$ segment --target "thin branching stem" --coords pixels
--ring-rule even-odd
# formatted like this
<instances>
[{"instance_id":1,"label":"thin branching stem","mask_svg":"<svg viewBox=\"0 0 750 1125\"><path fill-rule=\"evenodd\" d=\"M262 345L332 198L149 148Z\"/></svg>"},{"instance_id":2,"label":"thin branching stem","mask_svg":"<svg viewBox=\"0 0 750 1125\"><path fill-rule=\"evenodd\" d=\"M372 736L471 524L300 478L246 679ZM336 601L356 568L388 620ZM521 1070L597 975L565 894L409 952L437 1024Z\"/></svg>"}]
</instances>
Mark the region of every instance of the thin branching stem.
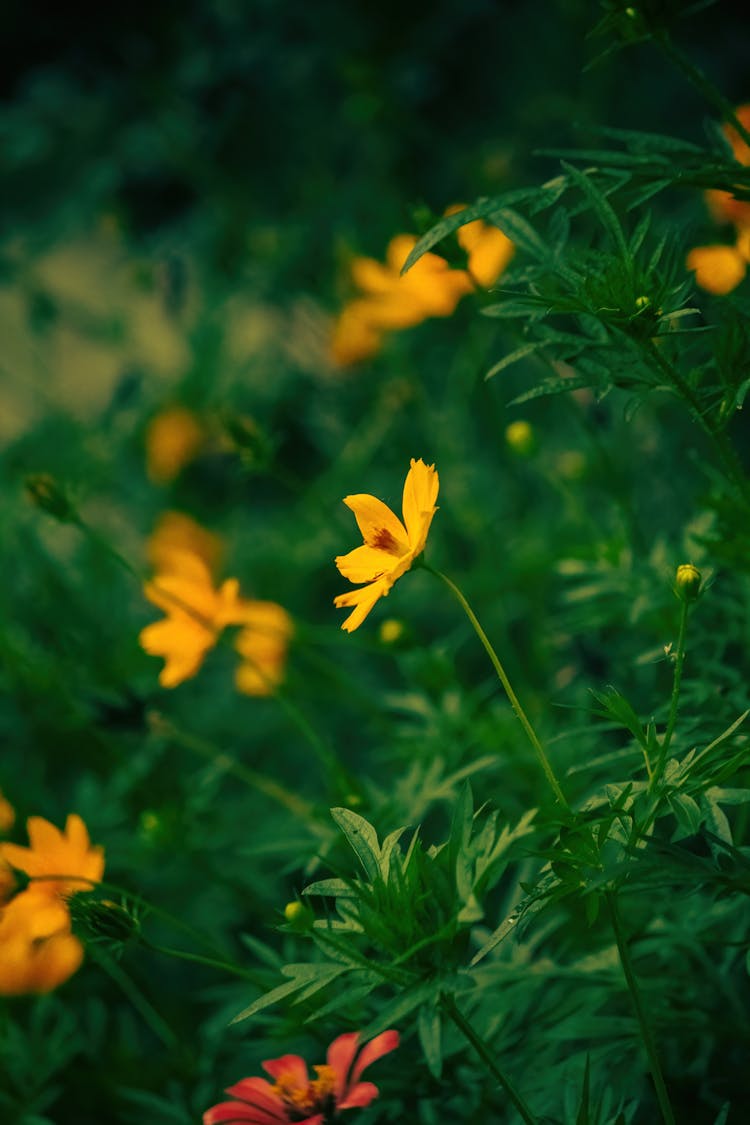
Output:
<instances>
[{"instance_id":1,"label":"thin branching stem","mask_svg":"<svg viewBox=\"0 0 750 1125\"><path fill-rule=\"evenodd\" d=\"M526 1102L505 1073L498 1065L493 1054L485 1042L479 1035L458 1007L452 995L444 994L441 998L442 1007L446 1013L472 1046L484 1064L506 1093L526 1125L536 1125L536 1119Z\"/></svg>"},{"instance_id":2,"label":"thin branching stem","mask_svg":"<svg viewBox=\"0 0 750 1125\"><path fill-rule=\"evenodd\" d=\"M462 607L487 653L514 712L519 720L529 741L533 748L547 780L554 793L557 800L567 812L570 808L544 749L514 691L500 659L467 600L457 585L443 573L427 564L423 564L424 568L429 571L444 582Z\"/></svg>"},{"instance_id":3,"label":"thin branching stem","mask_svg":"<svg viewBox=\"0 0 750 1125\"><path fill-rule=\"evenodd\" d=\"M675 44L668 32L664 28L654 32L654 39L661 49L702 95L719 113L724 121L728 122L748 145L750 145L750 134L737 116L731 103L723 94L706 76Z\"/></svg>"},{"instance_id":4,"label":"thin branching stem","mask_svg":"<svg viewBox=\"0 0 750 1125\"><path fill-rule=\"evenodd\" d=\"M639 985L634 971L627 939L622 924L615 892L610 890L605 896L608 906L614 934L624 975L633 1003L641 1033L642 1040L649 1060L650 1071L654 1084L656 1095L664 1125L676 1125L675 1119L658 1057L654 1035L647 1017Z\"/></svg>"},{"instance_id":5,"label":"thin branching stem","mask_svg":"<svg viewBox=\"0 0 750 1125\"><path fill-rule=\"evenodd\" d=\"M683 668L685 657L685 647L689 605L688 600L683 600L681 606L681 613L674 667L673 684L668 722L661 745L656 770L654 776L654 781L658 781L662 777L677 719Z\"/></svg>"}]
</instances>

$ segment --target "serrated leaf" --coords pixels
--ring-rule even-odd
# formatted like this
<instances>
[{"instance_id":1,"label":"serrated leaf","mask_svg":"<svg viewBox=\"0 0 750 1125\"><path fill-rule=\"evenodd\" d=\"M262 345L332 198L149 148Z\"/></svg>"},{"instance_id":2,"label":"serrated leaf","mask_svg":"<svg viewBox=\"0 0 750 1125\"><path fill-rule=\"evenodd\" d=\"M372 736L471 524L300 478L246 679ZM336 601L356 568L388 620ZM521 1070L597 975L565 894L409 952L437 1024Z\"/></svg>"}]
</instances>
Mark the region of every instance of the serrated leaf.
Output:
<instances>
[{"instance_id":1,"label":"serrated leaf","mask_svg":"<svg viewBox=\"0 0 750 1125\"><path fill-rule=\"evenodd\" d=\"M332 818L345 835L350 845L359 859L370 881L374 880L379 873L380 850L376 832L372 825L360 815L345 808L338 807L331 809Z\"/></svg>"},{"instance_id":2,"label":"serrated leaf","mask_svg":"<svg viewBox=\"0 0 750 1125\"><path fill-rule=\"evenodd\" d=\"M531 354L535 353L545 346L545 341L536 341L521 346L506 356L492 367L486 374L484 378L487 381L516 362Z\"/></svg>"},{"instance_id":3,"label":"serrated leaf","mask_svg":"<svg viewBox=\"0 0 750 1125\"><path fill-rule=\"evenodd\" d=\"M550 379L525 392L511 400L508 405L518 405L539 398L567 393L584 388L598 387L598 382L589 377L577 377L561 379Z\"/></svg>"},{"instance_id":4,"label":"serrated leaf","mask_svg":"<svg viewBox=\"0 0 750 1125\"><path fill-rule=\"evenodd\" d=\"M249 1018L286 997L299 993L298 999L310 996L330 983L343 973L349 971L350 966L346 964L289 964L282 969L282 975L294 978L264 994L233 1018L229 1023L234 1024Z\"/></svg>"},{"instance_id":5,"label":"serrated leaf","mask_svg":"<svg viewBox=\"0 0 750 1125\"><path fill-rule=\"evenodd\" d=\"M594 183L590 176L564 161L563 166L566 172L574 181L584 194L617 248L623 263L630 265L631 259L622 228L612 207L606 197Z\"/></svg>"}]
</instances>

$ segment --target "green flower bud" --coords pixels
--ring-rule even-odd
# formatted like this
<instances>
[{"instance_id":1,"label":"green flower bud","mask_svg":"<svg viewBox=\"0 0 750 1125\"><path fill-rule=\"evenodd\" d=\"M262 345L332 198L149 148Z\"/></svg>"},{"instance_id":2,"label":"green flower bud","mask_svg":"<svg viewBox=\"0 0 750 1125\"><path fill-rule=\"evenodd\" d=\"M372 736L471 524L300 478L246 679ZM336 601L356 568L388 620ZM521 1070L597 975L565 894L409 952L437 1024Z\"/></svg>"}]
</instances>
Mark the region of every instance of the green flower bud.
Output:
<instances>
[{"instance_id":1,"label":"green flower bud","mask_svg":"<svg viewBox=\"0 0 750 1125\"><path fill-rule=\"evenodd\" d=\"M692 564L682 564L676 569L675 586L677 596L686 602L693 602L699 597L701 590L702 576L699 570Z\"/></svg>"},{"instance_id":2,"label":"green flower bud","mask_svg":"<svg viewBox=\"0 0 750 1125\"><path fill-rule=\"evenodd\" d=\"M526 420L516 420L508 425L505 431L506 443L513 452L520 457L529 457L536 451L536 437L532 426Z\"/></svg>"}]
</instances>

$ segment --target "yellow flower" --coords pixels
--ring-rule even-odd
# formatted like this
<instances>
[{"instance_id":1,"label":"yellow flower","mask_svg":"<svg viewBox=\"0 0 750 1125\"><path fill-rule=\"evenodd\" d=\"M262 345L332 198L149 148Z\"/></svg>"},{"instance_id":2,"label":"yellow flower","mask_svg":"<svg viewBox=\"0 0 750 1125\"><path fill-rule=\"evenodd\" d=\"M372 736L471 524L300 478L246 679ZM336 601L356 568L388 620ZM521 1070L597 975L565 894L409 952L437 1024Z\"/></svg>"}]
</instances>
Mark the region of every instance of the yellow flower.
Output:
<instances>
[{"instance_id":1,"label":"yellow flower","mask_svg":"<svg viewBox=\"0 0 750 1125\"><path fill-rule=\"evenodd\" d=\"M353 281L364 295L348 303L335 324L332 341L332 354L335 361L344 365L369 357L379 349L383 332L414 326L432 316L450 316L463 296L472 291L474 286L466 271L451 269L447 261L438 255L427 253L402 277L401 270L409 254L418 241L415 235L399 234L389 243L384 264L374 259L361 257L354 259L351 269Z\"/></svg>"},{"instance_id":2,"label":"yellow flower","mask_svg":"<svg viewBox=\"0 0 750 1125\"><path fill-rule=\"evenodd\" d=\"M146 454L148 475L156 484L167 484L176 478L184 467L195 458L205 441L204 430L194 413L181 406L174 406L162 410L151 421L146 432Z\"/></svg>"},{"instance_id":3,"label":"yellow flower","mask_svg":"<svg viewBox=\"0 0 750 1125\"><path fill-rule=\"evenodd\" d=\"M168 573L172 568L174 556L184 553L195 555L203 561L212 573L219 565L222 552L222 544L220 538L204 528L188 515L175 511L167 511L160 518L148 542L147 549L148 558L153 570L160 574Z\"/></svg>"},{"instance_id":4,"label":"yellow flower","mask_svg":"<svg viewBox=\"0 0 750 1125\"><path fill-rule=\"evenodd\" d=\"M15 811L13 807L0 789L0 833L6 833L12 828L15 821Z\"/></svg>"},{"instance_id":5,"label":"yellow flower","mask_svg":"<svg viewBox=\"0 0 750 1125\"><path fill-rule=\"evenodd\" d=\"M71 932L69 914L62 900L51 898L37 889L42 887L41 882L32 889L22 892L0 910L0 995L49 992L69 978L79 967L83 958L83 945Z\"/></svg>"},{"instance_id":6,"label":"yellow flower","mask_svg":"<svg viewBox=\"0 0 750 1125\"><path fill-rule=\"evenodd\" d=\"M515 244L497 227L477 219L461 227L456 233L459 244L468 255L468 272L472 280L483 288L490 288L505 270L510 262L515 252ZM446 216L465 210L466 204L454 204L445 211Z\"/></svg>"},{"instance_id":7,"label":"yellow flower","mask_svg":"<svg viewBox=\"0 0 750 1125\"><path fill-rule=\"evenodd\" d=\"M147 653L164 657L165 665L158 677L162 687L172 688L195 675L209 650L215 646L221 632L226 626L243 623L248 603L240 598L237 578L226 579L217 590L206 563L195 554L185 551L171 554L169 572L158 575L144 586L145 597L166 613L165 619L146 626L139 635L140 644Z\"/></svg>"},{"instance_id":8,"label":"yellow flower","mask_svg":"<svg viewBox=\"0 0 750 1125\"><path fill-rule=\"evenodd\" d=\"M402 507L403 523L383 501L367 494L345 496L344 503L353 511L365 543L345 555L336 557L335 562L341 574L354 584L365 584L361 588L336 597L334 603L338 607L355 607L341 627L351 633L363 622L379 598L387 595L395 582L405 573L423 550L436 508L439 480L435 466L426 466L422 460L413 459L404 484Z\"/></svg>"},{"instance_id":9,"label":"yellow flower","mask_svg":"<svg viewBox=\"0 0 750 1125\"><path fill-rule=\"evenodd\" d=\"M81 817L71 813L67 818L64 833L45 819L37 816L28 818L27 825L30 846L26 847L9 843L0 844L0 858L16 869L32 877L47 876L66 876L58 879L44 878L33 884L35 893L52 897L71 894L81 890L90 889L91 883L100 881L104 871L104 852L101 846L92 847L87 829Z\"/></svg>"},{"instance_id":10,"label":"yellow flower","mask_svg":"<svg viewBox=\"0 0 750 1125\"><path fill-rule=\"evenodd\" d=\"M242 658L235 674L236 687L241 693L255 696L270 695L283 680L287 648L293 632L291 617L281 606L269 601L250 601L246 606L243 621L243 627L235 639L235 648Z\"/></svg>"},{"instance_id":11,"label":"yellow flower","mask_svg":"<svg viewBox=\"0 0 750 1125\"><path fill-rule=\"evenodd\" d=\"M747 271L747 260L738 246L716 244L695 248L689 252L686 261L687 270L694 272L696 283L702 288L715 295L725 295L733 291L743 280Z\"/></svg>"}]
</instances>

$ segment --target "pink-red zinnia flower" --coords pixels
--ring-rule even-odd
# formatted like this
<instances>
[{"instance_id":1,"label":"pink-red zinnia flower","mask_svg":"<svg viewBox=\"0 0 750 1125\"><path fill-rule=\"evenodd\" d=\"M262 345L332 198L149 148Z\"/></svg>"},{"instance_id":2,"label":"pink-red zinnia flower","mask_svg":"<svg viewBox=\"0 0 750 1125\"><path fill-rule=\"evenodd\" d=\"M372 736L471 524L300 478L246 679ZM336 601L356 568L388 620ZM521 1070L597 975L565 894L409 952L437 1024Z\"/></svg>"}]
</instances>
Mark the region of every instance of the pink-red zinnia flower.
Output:
<instances>
[{"instance_id":1,"label":"pink-red zinnia flower","mask_svg":"<svg viewBox=\"0 0 750 1125\"><path fill-rule=\"evenodd\" d=\"M379 1092L373 1083L360 1081L360 1077L367 1066L399 1046L399 1032L389 1029L373 1039L359 1051L360 1039L358 1032L346 1033L334 1040L328 1048L326 1064L314 1066L316 1078L310 1079L306 1062L298 1055L285 1055L262 1064L274 1083L258 1077L244 1078L226 1091L235 1100L220 1103L205 1112L202 1125L284 1125L291 1122L300 1125L328 1125L336 1119L340 1110L368 1106Z\"/></svg>"}]
</instances>

